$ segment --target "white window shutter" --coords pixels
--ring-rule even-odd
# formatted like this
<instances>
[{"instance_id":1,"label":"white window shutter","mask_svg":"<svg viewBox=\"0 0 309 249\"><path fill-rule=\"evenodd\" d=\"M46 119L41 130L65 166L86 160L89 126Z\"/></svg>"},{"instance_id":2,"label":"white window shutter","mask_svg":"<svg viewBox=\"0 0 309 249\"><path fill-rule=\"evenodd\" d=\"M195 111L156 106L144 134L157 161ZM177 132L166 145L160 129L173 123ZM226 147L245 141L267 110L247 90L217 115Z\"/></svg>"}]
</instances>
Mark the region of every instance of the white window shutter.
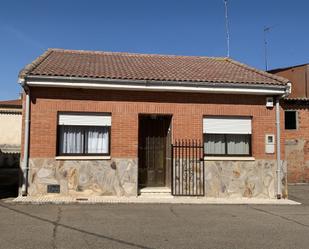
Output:
<instances>
[{"instance_id":1,"label":"white window shutter","mask_svg":"<svg viewBox=\"0 0 309 249\"><path fill-rule=\"evenodd\" d=\"M59 114L58 123L60 125L71 125L90 126L111 126L111 117L110 115L102 114Z\"/></svg>"},{"instance_id":2,"label":"white window shutter","mask_svg":"<svg viewBox=\"0 0 309 249\"><path fill-rule=\"evenodd\" d=\"M252 132L252 122L251 117L219 117L215 116L217 117L205 117L203 120L203 133L216 134L251 134Z\"/></svg>"}]
</instances>

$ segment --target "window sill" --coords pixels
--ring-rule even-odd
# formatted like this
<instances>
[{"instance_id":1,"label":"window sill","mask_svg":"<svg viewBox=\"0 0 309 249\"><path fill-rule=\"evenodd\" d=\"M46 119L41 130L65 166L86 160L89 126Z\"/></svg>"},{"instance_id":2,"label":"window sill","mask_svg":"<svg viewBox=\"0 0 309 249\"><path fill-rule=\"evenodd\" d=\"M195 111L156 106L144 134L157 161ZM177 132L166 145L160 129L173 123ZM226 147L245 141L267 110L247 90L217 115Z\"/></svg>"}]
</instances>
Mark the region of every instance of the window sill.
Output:
<instances>
[{"instance_id":1,"label":"window sill","mask_svg":"<svg viewBox=\"0 0 309 249\"><path fill-rule=\"evenodd\" d=\"M110 160L111 158L111 156L56 156L55 160Z\"/></svg>"},{"instance_id":2,"label":"window sill","mask_svg":"<svg viewBox=\"0 0 309 249\"><path fill-rule=\"evenodd\" d=\"M223 157L217 156L219 157L204 157L204 160L207 161L255 161L255 158L253 157Z\"/></svg>"}]
</instances>

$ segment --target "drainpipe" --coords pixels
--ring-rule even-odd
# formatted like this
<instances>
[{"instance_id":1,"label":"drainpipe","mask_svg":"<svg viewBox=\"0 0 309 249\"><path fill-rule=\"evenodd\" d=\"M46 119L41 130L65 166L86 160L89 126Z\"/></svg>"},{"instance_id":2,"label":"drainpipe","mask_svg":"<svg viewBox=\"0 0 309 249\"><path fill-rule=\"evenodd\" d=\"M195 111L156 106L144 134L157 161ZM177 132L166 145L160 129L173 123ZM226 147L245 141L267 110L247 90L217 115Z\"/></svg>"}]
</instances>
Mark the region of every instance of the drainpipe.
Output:
<instances>
[{"instance_id":1,"label":"drainpipe","mask_svg":"<svg viewBox=\"0 0 309 249\"><path fill-rule=\"evenodd\" d=\"M277 171L276 169L277 175L277 199L281 199L282 195L281 180L281 155L280 130L280 108L279 101L280 97L276 97L276 135L277 139L276 143L277 155Z\"/></svg>"},{"instance_id":2,"label":"drainpipe","mask_svg":"<svg viewBox=\"0 0 309 249\"><path fill-rule=\"evenodd\" d=\"M25 121L24 132L24 145L22 165L22 169L23 175L21 192L22 196L26 196L28 191L28 180L29 160L29 147L30 119L30 90L25 81L21 81L21 85L23 88L26 95L25 112L25 118L24 123Z\"/></svg>"}]
</instances>

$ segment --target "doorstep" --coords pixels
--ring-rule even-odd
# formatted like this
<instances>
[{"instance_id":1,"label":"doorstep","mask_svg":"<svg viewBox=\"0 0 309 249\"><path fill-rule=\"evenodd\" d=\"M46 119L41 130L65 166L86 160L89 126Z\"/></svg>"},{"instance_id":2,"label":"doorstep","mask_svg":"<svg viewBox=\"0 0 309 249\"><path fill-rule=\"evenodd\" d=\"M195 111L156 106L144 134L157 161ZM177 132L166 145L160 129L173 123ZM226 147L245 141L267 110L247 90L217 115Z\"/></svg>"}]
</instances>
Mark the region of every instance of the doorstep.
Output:
<instances>
[{"instance_id":1,"label":"doorstep","mask_svg":"<svg viewBox=\"0 0 309 249\"><path fill-rule=\"evenodd\" d=\"M139 192L139 198L154 198L158 199L165 198L173 198L172 194L171 193L171 189L167 187L143 187L145 188L140 188L138 192Z\"/></svg>"},{"instance_id":2,"label":"doorstep","mask_svg":"<svg viewBox=\"0 0 309 249\"><path fill-rule=\"evenodd\" d=\"M164 194L164 193L167 194L171 194L171 189L167 187L143 187L145 188L140 188L139 191L141 194L146 194L150 193L151 194L155 193Z\"/></svg>"},{"instance_id":3,"label":"doorstep","mask_svg":"<svg viewBox=\"0 0 309 249\"><path fill-rule=\"evenodd\" d=\"M50 196L32 197L28 196L24 197L20 196L10 202L18 203L33 204L82 204L117 203L148 204L221 204L244 205L261 205L297 205L301 204L301 203L287 199L273 199L251 198L227 198L193 197L177 197L171 196L170 198L150 197L144 197L140 196L136 197L128 197L106 196L82 197L60 197Z\"/></svg>"}]
</instances>

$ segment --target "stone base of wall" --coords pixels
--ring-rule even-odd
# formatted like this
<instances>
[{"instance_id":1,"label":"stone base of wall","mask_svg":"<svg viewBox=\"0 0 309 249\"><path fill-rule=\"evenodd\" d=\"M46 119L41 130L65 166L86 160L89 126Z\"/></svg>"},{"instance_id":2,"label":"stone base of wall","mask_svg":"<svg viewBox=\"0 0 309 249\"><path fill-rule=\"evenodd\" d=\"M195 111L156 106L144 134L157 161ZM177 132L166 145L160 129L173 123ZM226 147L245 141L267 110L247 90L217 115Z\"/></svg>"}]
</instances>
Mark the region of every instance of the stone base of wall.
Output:
<instances>
[{"instance_id":1,"label":"stone base of wall","mask_svg":"<svg viewBox=\"0 0 309 249\"><path fill-rule=\"evenodd\" d=\"M116 158L112 160L62 160L56 160L53 158L30 158L29 183L29 187L28 192L30 196L47 195L47 185L60 185L60 195L79 196L100 196L105 195L128 196L137 196L137 159L131 158Z\"/></svg>"},{"instance_id":2,"label":"stone base of wall","mask_svg":"<svg viewBox=\"0 0 309 249\"><path fill-rule=\"evenodd\" d=\"M206 197L236 198L243 197L268 198L276 198L276 186L277 182L276 171L276 160L257 160L255 161L205 161L206 181L205 179L206 189ZM282 181L284 184L284 174L282 174ZM285 191L283 187L283 192Z\"/></svg>"},{"instance_id":3,"label":"stone base of wall","mask_svg":"<svg viewBox=\"0 0 309 249\"><path fill-rule=\"evenodd\" d=\"M138 166L136 158L116 158L112 160L56 160L53 158L30 158L29 185L28 192L30 196L38 196L47 195L47 185L60 185L60 195L73 196L104 196L108 195L119 196L137 196L138 192L137 181L138 183ZM263 198L276 198L276 160L257 160L255 161L205 161L205 197L230 198L248 197ZM285 164L283 164L282 185L284 194L285 178Z\"/></svg>"}]
</instances>

